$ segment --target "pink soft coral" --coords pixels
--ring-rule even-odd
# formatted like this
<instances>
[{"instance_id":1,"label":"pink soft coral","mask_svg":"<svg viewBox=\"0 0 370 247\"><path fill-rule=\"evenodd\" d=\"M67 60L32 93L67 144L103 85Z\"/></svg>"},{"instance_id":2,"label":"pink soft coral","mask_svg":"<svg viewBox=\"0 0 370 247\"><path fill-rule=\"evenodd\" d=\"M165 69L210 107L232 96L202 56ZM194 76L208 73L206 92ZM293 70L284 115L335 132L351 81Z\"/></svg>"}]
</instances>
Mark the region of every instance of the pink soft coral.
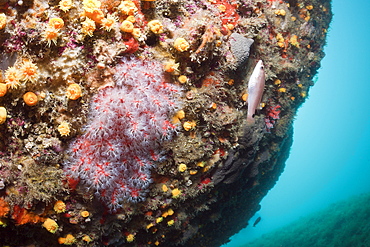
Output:
<instances>
[{"instance_id":1,"label":"pink soft coral","mask_svg":"<svg viewBox=\"0 0 370 247\"><path fill-rule=\"evenodd\" d=\"M167 82L162 72L162 66L159 62L141 60L137 58L125 58L117 68L115 79L116 86L102 89L92 100L89 122L85 128L85 133L72 143L69 151L70 157L65 166L65 172L71 179L79 179L87 189L94 190L96 195L112 210L119 208L123 202L138 202L144 199L146 191L151 182L151 168L156 161L164 157L161 148L161 143L172 138L177 128L169 121L171 113L179 106L178 87Z\"/></svg>"}]
</instances>

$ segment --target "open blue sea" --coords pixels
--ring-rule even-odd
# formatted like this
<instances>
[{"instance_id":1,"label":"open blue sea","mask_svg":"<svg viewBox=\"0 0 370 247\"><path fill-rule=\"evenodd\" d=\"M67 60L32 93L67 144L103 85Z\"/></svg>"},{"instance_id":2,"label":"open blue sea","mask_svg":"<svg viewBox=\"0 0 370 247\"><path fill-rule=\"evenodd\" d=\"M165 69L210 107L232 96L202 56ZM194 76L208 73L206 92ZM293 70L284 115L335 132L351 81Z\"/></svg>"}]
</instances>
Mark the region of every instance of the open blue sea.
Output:
<instances>
[{"instance_id":1,"label":"open blue sea","mask_svg":"<svg viewBox=\"0 0 370 247\"><path fill-rule=\"evenodd\" d=\"M236 247L243 246L267 233L280 228L307 215L314 213L327 207L333 203L364 193L370 193L370 44L370 20L369 16L370 6L370 1L366 0L347 1L343 0L332 0L334 16L329 32L325 51L326 55L322 62L315 85L310 91L308 99L300 109L294 124L294 142L285 170L276 185L261 202L262 209L250 220L250 225L231 238L231 242L223 247ZM362 239L358 239L358 243L351 244L352 247L361 246L370 246L370 215L368 215L369 224L364 226L360 225L358 231L368 231L368 242ZM255 227L251 226L257 217L261 217L261 221ZM310 246L323 246L318 238L316 243ZM332 244L325 246L348 246L345 244ZM277 242L275 246L288 246ZM341 226L349 223L342 220ZM370 207L370 203L362 207Z\"/></svg>"}]
</instances>

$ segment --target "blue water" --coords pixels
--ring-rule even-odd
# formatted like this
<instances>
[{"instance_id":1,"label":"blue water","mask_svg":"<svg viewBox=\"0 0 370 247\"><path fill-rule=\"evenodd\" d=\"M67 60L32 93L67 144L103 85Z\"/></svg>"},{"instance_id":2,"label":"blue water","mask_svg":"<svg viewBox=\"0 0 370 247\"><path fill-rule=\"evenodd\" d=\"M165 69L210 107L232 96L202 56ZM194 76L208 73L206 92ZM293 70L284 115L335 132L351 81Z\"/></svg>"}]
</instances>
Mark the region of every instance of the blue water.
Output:
<instances>
[{"instance_id":1,"label":"blue water","mask_svg":"<svg viewBox=\"0 0 370 247\"><path fill-rule=\"evenodd\" d=\"M223 247L237 247L259 237L264 234L281 227L301 217L324 208L333 203L364 192L370 192L370 105L369 101L370 95L370 38L368 13L370 9L370 1L364 0L350 1L336 0L332 2L334 15L325 49L326 56L323 60L316 84L310 91L310 97L300 109L294 124L295 129L293 146L286 167L277 184L261 202L262 209L251 220L251 225L258 216L262 218L261 222L255 227L247 227L231 238L231 242Z\"/></svg>"}]
</instances>

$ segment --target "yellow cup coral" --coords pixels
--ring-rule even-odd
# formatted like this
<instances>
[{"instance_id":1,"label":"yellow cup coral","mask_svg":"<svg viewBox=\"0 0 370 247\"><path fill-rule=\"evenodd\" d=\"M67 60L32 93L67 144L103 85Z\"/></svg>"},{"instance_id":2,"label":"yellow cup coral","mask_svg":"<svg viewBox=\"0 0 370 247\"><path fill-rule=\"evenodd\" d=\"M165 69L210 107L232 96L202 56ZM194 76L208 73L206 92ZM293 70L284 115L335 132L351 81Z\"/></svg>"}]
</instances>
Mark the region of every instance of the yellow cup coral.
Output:
<instances>
[{"instance_id":1,"label":"yellow cup coral","mask_svg":"<svg viewBox=\"0 0 370 247\"><path fill-rule=\"evenodd\" d=\"M186 51L188 50L190 46L188 42L183 38L177 38L174 42L174 48L179 51L182 52Z\"/></svg>"},{"instance_id":2,"label":"yellow cup coral","mask_svg":"<svg viewBox=\"0 0 370 247\"><path fill-rule=\"evenodd\" d=\"M2 124L6 121L7 113L6 108L4 107L0 107L0 124Z\"/></svg>"},{"instance_id":3,"label":"yellow cup coral","mask_svg":"<svg viewBox=\"0 0 370 247\"><path fill-rule=\"evenodd\" d=\"M70 245L74 244L76 242L76 238L71 234L67 234L66 237L63 238L63 237L58 238L58 242L59 244Z\"/></svg>"},{"instance_id":4,"label":"yellow cup coral","mask_svg":"<svg viewBox=\"0 0 370 247\"><path fill-rule=\"evenodd\" d=\"M189 173L190 175L194 175L197 174L198 171L196 170L190 170Z\"/></svg>"},{"instance_id":5,"label":"yellow cup coral","mask_svg":"<svg viewBox=\"0 0 370 247\"><path fill-rule=\"evenodd\" d=\"M108 32L112 30L112 29L116 24L118 20L118 19L115 15L109 14L108 14L106 18L102 19L101 24L101 28L102 28L107 31L108 31Z\"/></svg>"},{"instance_id":6,"label":"yellow cup coral","mask_svg":"<svg viewBox=\"0 0 370 247\"><path fill-rule=\"evenodd\" d=\"M133 1L125 0L127 1L122 1L118 7L118 10L124 14L127 15L134 15L134 14L138 9Z\"/></svg>"},{"instance_id":7,"label":"yellow cup coral","mask_svg":"<svg viewBox=\"0 0 370 247\"><path fill-rule=\"evenodd\" d=\"M63 19L59 18L51 18L49 21L48 25L50 25L48 26L56 29L60 29L64 27L64 23Z\"/></svg>"},{"instance_id":8,"label":"yellow cup coral","mask_svg":"<svg viewBox=\"0 0 370 247\"><path fill-rule=\"evenodd\" d=\"M185 123L184 121L183 128L187 131L189 131L196 127L196 122L194 121L186 121Z\"/></svg>"},{"instance_id":9,"label":"yellow cup coral","mask_svg":"<svg viewBox=\"0 0 370 247\"><path fill-rule=\"evenodd\" d=\"M54 208L54 211L58 213L62 213L65 212L66 208L66 204L63 201L59 200L54 204L53 210Z\"/></svg>"},{"instance_id":10,"label":"yellow cup coral","mask_svg":"<svg viewBox=\"0 0 370 247\"><path fill-rule=\"evenodd\" d=\"M88 243L92 241L91 237L87 235L84 235L82 238L82 240Z\"/></svg>"},{"instance_id":11,"label":"yellow cup coral","mask_svg":"<svg viewBox=\"0 0 370 247\"><path fill-rule=\"evenodd\" d=\"M178 198L181 194L181 190L177 189L179 188L174 188L176 189L173 189L171 193L172 193L172 197L174 198Z\"/></svg>"},{"instance_id":12,"label":"yellow cup coral","mask_svg":"<svg viewBox=\"0 0 370 247\"><path fill-rule=\"evenodd\" d=\"M89 212L85 210L86 211L82 211L80 214L81 216L85 218L89 216L91 214Z\"/></svg>"},{"instance_id":13,"label":"yellow cup coral","mask_svg":"<svg viewBox=\"0 0 370 247\"><path fill-rule=\"evenodd\" d=\"M181 163L180 165L179 163L178 170L180 172L185 172L187 169L187 165L183 163Z\"/></svg>"},{"instance_id":14,"label":"yellow cup coral","mask_svg":"<svg viewBox=\"0 0 370 247\"><path fill-rule=\"evenodd\" d=\"M127 17L126 20L131 22L134 23L136 22L136 18L132 15L131 15Z\"/></svg>"},{"instance_id":15,"label":"yellow cup coral","mask_svg":"<svg viewBox=\"0 0 370 247\"><path fill-rule=\"evenodd\" d=\"M130 33L133 32L134 27L133 23L127 20L125 20L121 23L120 28L120 29L122 32L126 32Z\"/></svg>"},{"instance_id":16,"label":"yellow cup coral","mask_svg":"<svg viewBox=\"0 0 370 247\"><path fill-rule=\"evenodd\" d=\"M47 230L52 233L55 233L58 229L59 226L58 225L53 219L47 218L43 224L42 226Z\"/></svg>"},{"instance_id":17,"label":"yellow cup coral","mask_svg":"<svg viewBox=\"0 0 370 247\"><path fill-rule=\"evenodd\" d=\"M275 10L275 15L285 16L286 15L286 11L283 9L277 9L279 10Z\"/></svg>"},{"instance_id":18,"label":"yellow cup coral","mask_svg":"<svg viewBox=\"0 0 370 247\"><path fill-rule=\"evenodd\" d=\"M227 9L225 5L221 4L218 6L218 8L221 12L225 12Z\"/></svg>"},{"instance_id":19,"label":"yellow cup coral","mask_svg":"<svg viewBox=\"0 0 370 247\"><path fill-rule=\"evenodd\" d=\"M69 10L70 8L71 10L72 4L73 6L72 0L61 0L59 3L59 9L65 12Z\"/></svg>"},{"instance_id":20,"label":"yellow cup coral","mask_svg":"<svg viewBox=\"0 0 370 247\"><path fill-rule=\"evenodd\" d=\"M0 218L0 226L2 227L6 227L7 225L7 220L5 219Z\"/></svg>"},{"instance_id":21,"label":"yellow cup coral","mask_svg":"<svg viewBox=\"0 0 370 247\"><path fill-rule=\"evenodd\" d=\"M169 208L171 209L168 209L167 214L171 216L171 215L175 214L174 213L173 209Z\"/></svg>"},{"instance_id":22,"label":"yellow cup coral","mask_svg":"<svg viewBox=\"0 0 370 247\"><path fill-rule=\"evenodd\" d=\"M136 237L132 234L128 234L126 237L126 241L129 242L133 242L135 238Z\"/></svg>"},{"instance_id":23,"label":"yellow cup coral","mask_svg":"<svg viewBox=\"0 0 370 247\"><path fill-rule=\"evenodd\" d=\"M149 223L146 227L146 229L149 229L155 225L153 223Z\"/></svg>"},{"instance_id":24,"label":"yellow cup coral","mask_svg":"<svg viewBox=\"0 0 370 247\"><path fill-rule=\"evenodd\" d=\"M157 224L163 221L163 217L158 217L157 219L156 217L156 222Z\"/></svg>"},{"instance_id":25,"label":"yellow cup coral","mask_svg":"<svg viewBox=\"0 0 370 247\"><path fill-rule=\"evenodd\" d=\"M140 29L138 28L134 28L131 34L132 34L132 36L136 39L138 39L142 34Z\"/></svg>"},{"instance_id":26,"label":"yellow cup coral","mask_svg":"<svg viewBox=\"0 0 370 247\"><path fill-rule=\"evenodd\" d=\"M280 79L276 79L274 82L275 85L280 85L282 83Z\"/></svg>"},{"instance_id":27,"label":"yellow cup coral","mask_svg":"<svg viewBox=\"0 0 370 247\"><path fill-rule=\"evenodd\" d=\"M182 110L180 110L173 116L172 121L174 124L175 124L179 122L180 122L181 119L185 118L185 112Z\"/></svg>"},{"instance_id":28,"label":"yellow cup coral","mask_svg":"<svg viewBox=\"0 0 370 247\"><path fill-rule=\"evenodd\" d=\"M187 76L183 75L181 75L178 77L178 81L183 84L184 82L185 84L188 80Z\"/></svg>"},{"instance_id":29,"label":"yellow cup coral","mask_svg":"<svg viewBox=\"0 0 370 247\"><path fill-rule=\"evenodd\" d=\"M306 9L311 10L313 9L313 5L310 5L306 6Z\"/></svg>"},{"instance_id":30,"label":"yellow cup coral","mask_svg":"<svg viewBox=\"0 0 370 247\"><path fill-rule=\"evenodd\" d=\"M66 92L66 96L71 100L76 100L81 97L82 93L82 89L81 88L78 84L74 83L69 85Z\"/></svg>"},{"instance_id":31,"label":"yellow cup coral","mask_svg":"<svg viewBox=\"0 0 370 247\"><path fill-rule=\"evenodd\" d=\"M185 118L185 111L184 110L179 110L176 114L176 118L177 116L180 120L184 118Z\"/></svg>"},{"instance_id":32,"label":"yellow cup coral","mask_svg":"<svg viewBox=\"0 0 370 247\"><path fill-rule=\"evenodd\" d=\"M9 67L5 72L5 81L7 85L8 88L15 89L20 85L20 74L19 70L18 70L14 67Z\"/></svg>"},{"instance_id":33,"label":"yellow cup coral","mask_svg":"<svg viewBox=\"0 0 370 247\"><path fill-rule=\"evenodd\" d=\"M294 35L290 38L289 43L292 44L294 47L295 45L298 49L300 46L298 40L298 39L297 35Z\"/></svg>"},{"instance_id":34,"label":"yellow cup coral","mask_svg":"<svg viewBox=\"0 0 370 247\"><path fill-rule=\"evenodd\" d=\"M93 36L93 32L95 31L96 27L95 22L89 18L85 18L87 19L85 21L80 24L82 24L82 28L81 29L82 34L90 36Z\"/></svg>"},{"instance_id":35,"label":"yellow cup coral","mask_svg":"<svg viewBox=\"0 0 370 247\"><path fill-rule=\"evenodd\" d=\"M70 132L70 130L69 123L65 121L63 121L58 127L57 129L61 136L68 136Z\"/></svg>"},{"instance_id":36,"label":"yellow cup coral","mask_svg":"<svg viewBox=\"0 0 370 247\"><path fill-rule=\"evenodd\" d=\"M179 63L175 63L175 61L174 60L171 60L167 61L164 65L164 70L167 72L171 73L177 71L178 71L179 65L180 65Z\"/></svg>"},{"instance_id":37,"label":"yellow cup coral","mask_svg":"<svg viewBox=\"0 0 370 247\"><path fill-rule=\"evenodd\" d=\"M89 18L95 22L99 24L101 23L104 18L104 14L102 10L97 9L92 12L84 12L83 15Z\"/></svg>"},{"instance_id":38,"label":"yellow cup coral","mask_svg":"<svg viewBox=\"0 0 370 247\"><path fill-rule=\"evenodd\" d=\"M0 83L0 97L4 96L7 92L7 85L4 83Z\"/></svg>"},{"instance_id":39,"label":"yellow cup coral","mask_svg":"<svg viewBox=\"0 0 370 247\"><path fill-rule=\"evenodd\" d=\"M163 27L162 23L158 20L153 20L148 23L149 30L150 29L153 33L158 34L164 33L163 32Z\"/></svg>"},{"instance_id":40,"label":"yellow cup coral","mask_svg":"<svg viewBox=\"0 0 370 247\"><path fill-rule=\"evenodd\" d=\"M42 34L43 40L46 41L48 46L50 46L52 41L56 46L57 39L59 34L57 29L56 29L52 27L47 27Z\"/></svg>"},{"instance_id":41,"label":"yellow cup coral","mask_svg":"<svg viewBox=\"0 0 370 247\"><path fill-rule=\"evenodd\" d=\"M1 13L0 16L0 29L1 29L5 28L7 19L5 14L3 13Z\"/></svg>"},{"instance_id":42,"label":"yellow cup coral","mask_svg":"<svg viewBox=\"0 0 370 247\"><path fill-rule=\"evenodd\" d=\"M162 186L162 190L163 192L167 192L168 191L168 187L164 184Z\"/></svg>"},{"instance_id":43,"label":"yellow cup coral","mask_svg":"<svg viewBox=\"0 0 370 247\"><path fill-rule=\"evenodd\" d=\"M245 102L247 102L248 98L248 93L244 93L241 98L243 98L241 99Z\"/></svg>"},{"instance_id":44,"label":"yellow cup coral","mask_svg":"<svg viewBox=\"0 0 370 247\"><path fill-rule=\"evenodd\" d=\"M91 14L94 10L98 10L101 6L101 2L97 0L83 0L83 8L86 12L90 12Z\"/></svg>"}]
</instances>

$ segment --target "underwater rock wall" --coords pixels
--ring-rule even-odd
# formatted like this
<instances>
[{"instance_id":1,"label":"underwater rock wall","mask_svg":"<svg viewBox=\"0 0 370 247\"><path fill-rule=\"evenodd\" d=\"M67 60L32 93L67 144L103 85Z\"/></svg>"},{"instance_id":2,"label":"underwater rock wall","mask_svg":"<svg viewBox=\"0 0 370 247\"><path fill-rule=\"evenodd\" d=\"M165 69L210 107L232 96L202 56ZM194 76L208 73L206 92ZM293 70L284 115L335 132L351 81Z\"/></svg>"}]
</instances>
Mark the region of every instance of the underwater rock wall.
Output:
<instances>
[{"instance_id":1,"label":"underwater rock wall","mask_svg":"<svg viewBox=\"0 0 370 247\"><path fill-rule=\"evenodd\" d=\"M292 124L296 111L306 99L323 56L326 35L332 16L330 2L322 0L258 0L203 0L112 1L108 0L0 1L0 239L0 244L14 246L56 246L63 245L86 246L219 246L244 227L259 208L260 201L274 185L283 171L293 139ZM247 122L248 81L258 59L264 63L265 85L260 107L256 112L253 124Z\"/></svg>"}]
</instances>

